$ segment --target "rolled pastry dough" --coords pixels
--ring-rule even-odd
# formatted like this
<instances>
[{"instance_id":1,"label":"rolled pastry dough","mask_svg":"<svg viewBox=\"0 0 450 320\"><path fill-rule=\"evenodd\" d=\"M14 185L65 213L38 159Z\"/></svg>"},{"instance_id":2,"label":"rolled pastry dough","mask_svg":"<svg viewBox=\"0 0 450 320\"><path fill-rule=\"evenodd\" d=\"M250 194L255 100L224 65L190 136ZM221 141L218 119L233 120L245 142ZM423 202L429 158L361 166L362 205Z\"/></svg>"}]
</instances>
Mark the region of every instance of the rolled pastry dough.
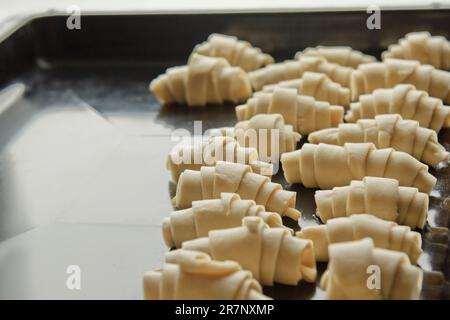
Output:
<instances>
[{"instance_id":1,"label":"rolled pastry dough","mask_svg":"<svg viewBox=\"0 0 450 320\"><path fill-rule=\"evenodd\" d=\"M175 247L179 248L184 241L207 236L209 231L213 230L237 227L242 225L242 219L247 216L256 216L261 217L266 224L271 227L279 227L284 228L280 215L276 213L265 211L264 206L258 205L252 200L242 200L238 194L232 193L221 193L220 199L201 200L192 202L192 208L185 209L173 212L163 220L163 237L167 246L171 248Z\"/></svg>"},{"instance_id":2,"label":"rolled pastry dough","mask_svg":"<svg viewBox=\"0 0 450 320\"><path fill-rule=\"evenodd\" d=\"M305 239L310 239L313 243L316 261L328 261L328 247L330 244L348 241L358 240L369 237L373 240L375 247L403 252L409 256L409 260L415 265L422 252L421 245L421 237L420 233L413 231L407 226L403 226L391 221L386 221L369 214L358 214L348 217L344 217L329 219L325 225L305 227L301 231L296 233L296 236Z\"/></svg>"},{"instance_id":3,"label":"rolled pastry dough","mask_svg":"<svg viewBox=\"0 0 450 320\"><path fill-rule=\"evenodd\" d=\"M262 92L273 92L275 88L281 87L297 89L297 93L300 95L311 96L317 100L329 102L331 104L341 105L345 107L348 107L350 103L350 90L341 86L339 83L334 82L326 75L322 73L309 72L305 72L301 78L282 81L278 83L264 86Z\"/></svg>"},{"instance_id":4,"label":"rolled pastry dough","mask_svg":"<svg viewBox=\"0 0 450 320\"><path fill-rule=\"evenodd\" d=\"M423 228L426 221L428 209L429 199L427 194L420 192L415 188L399 186L398 181L394 179L371 177L364 177L362 181L354 180L348 186L340 187L336 187L331 190L318 190L315 194L315 199L317 207L316 213L320 219L324 222L336 217L350 216L354 214L368 213L388 221L395 221L400 224L409 226L412 228Z\"/></svg>"},{"instance_id":5,"label":"rolled pastry dough","mask_svg":"<svg viewBox=\"0 0 450 320\"><path fill-rule=\"evenodd\" d=\"M357 100L361 95L371 93L380 88L392 88L399 84L412 84L419 90L427 91L430 96L438 98L450 104L450 73L445 71L439 70L430 65L422 65L417 61L396 59L388 58L384 62L363 64L359 66L357 70L354 70L351 76L351 86L352 100Z\"/></svg>"},{"instance_id":6,"label":"rolled pastry dough","mask_svg":"<svg viewBox=\"0 0 450 320\"><path fill-rule=\"evenodd\" d=\"M370 55L363 54L362 51L354 50L350 47L346 46L319 46L315 47L309 47L301 52L297 52L295 56L296 59L306 56L317 56L325 58L329 62L338 64L339 65L353 68L357 68L360 64L374 62L376 61L376 58Z\"/></svg>"},{"instance_id":7,"label":"rolled pastry dough","mask_svg":"<svg viewBox=\"0 0 450 320\"><path fill-rule=\"evenodd\" d=\"M172 181L177 182L181 173L185 170L200 170L200 166L214 166L219 161L226 161L246 164L250 164L254 172L265 175L271 176L273 172L273 167L270 163L264 162L259 160L258 152L255 148L241 147L239 143L232 137L214 136L206 140L196 141L195 140L190 143L178 145L173 148L167 159L166 166L171 173Z\"/></svg>"},{"instance_id":8,"label":"rolled pastry dough","mask_svg":"<svg viewBox=\"0 0 450 320\"><path fill-rule=\"evenodd\" d=\"M251 272L242 270L241 266L237 263L233 261L217 261L213 260L206 254L201 252L182 250L180 249L166 253L166 263L162 269L145 273L143 279L143 283L144 299L149 300L228 300L232 299L245 300L260 300L271 299L262 293L262 287L252 276Z\"/></svg>"},{"instance_id":9,"label":"rolled pastry dough","mask_svg":"<svg viewBox=\"0 0 450 320\"><path fill-rule=\"evenodd\" d=\"M348 299L352 300L356 299L361 300L372 299L397 300L418 299L421 290L423 274L421 269L411 264L406 253L384 249L375 248L372 239L366 238L361 240L331 244L329 247L329 254L330 260L326 271L321 279L321 286L326 292L328 299ZM380 278L379 289L376 288L376 277ZM378 269L379 273L374 271Z\"/></svg>"},{"instance_id":10,"label":"rolled pastry dough","mask_svg":"<svg viewBox=\"0 0 450 320\"><path fill-rule=\"evenodd\" d=\"M278 113L282 115L286 124L292 125L295 131L303 134L307 134L313 131L325 128L334 127L343 122L344 107L340 106L334 106L325 101L317 101L313 98L308 96L297 95L297 90L290 88L277 88L271 93L258 92L252 98L248 99L246 104L240 105L236 107L236 114L239 121L248 120L256 114L269 114Z\"/></svg>"},{"instance_id":11,"label":"rolled pastry dough","mask_svg":"<svg viewBox=\"0 0 450 320\"><path fill-rule=\"evenodd\" d=\"M321 189L328 189L338 186L348 185L353 180L359 180L366 176L383 177L397 179L401 186L410 186L418 188L422 192L431 193L437 179L428 172L428 166L421 163L409 154L395 150L391 148L378 149L371 143L345 143L344 146L339 146L321 143L319 145L304 143L302 149L282 154L281 159L285 179L290 183L302 183L306 188L317 187Z\"/></svg>"},{"instance_id":12,"label":"rolled pastry dough","mask_svg":"<svg viewBox=\"0 0 450 320\"><path fill-rule=\"evenodd\" d=\"M328 128L313 132L308 137L308 141L315 144L324 143L338 145L343 145L348 142L371 142L378 148L382 148L391 147L398 151L406 152L424 163L435 167L438 163L449 160L449 154L439 142L435 131L425 128L419 126L419 122L414 120L403 120L401 116L397 114L385 114L383 115L376 115L374 119L359 119L356 124L348 123L340 124L338 128Z\"/></svg>"},{"instance_id":13,"label":"rolled pastry dough","mask_svg":"<svg viewBox=\"0 0 450 320\"><path fill-rule=\"evenodd\" d=\"M305 72L309 71L323 73L329 76L331 80L340 84L345 87L349 88L351 73L353 69L328 62L324 57L305 56L295 60L287 60L283 62L271 64L263 68L249 72L249 77L253 88L257 91L261 90L264 85L277 83L281 81L300 78Z\"/></svg>"},{"instance_id":14,"label":"rolled pastry dough","mask_svg":"<svg viewBox=\"0 0 450 320\"><path fill-rule=\"evenodd\" d=\"M242 227L210 231L208 237L187 241L182 244L183 249L201 251L206 253L216 260L230 260L238 262L245 269L251 271L254 277L264 285L271 285L275 282L290 285L297 285L299 281L303 279L309 282L314 282L317 275L316 265L313 250L312 241L298 238L291 235L288 230L277 228L268 228L260 217L244 217Z\"/></svg>"},{"instance_id":15,"label":"rolled pastry dough","mask_svg":"<svg viewBox=\"0 0 450 320\"><path fill-rule=\"evenodd\" d=\"M428 32L413 32L405 35L405 37L400 39L396 44L389 45L388 50L382 53L382 59L394 58L401 59L416 60L423 64L429 64L438 69L449 70L450 68L450 42L445 37L439 36L433 36Z\"/></svg>"},{"instance_id":16,"label":"rolled pastry dough","mask_svg":"<svg viewBox=\"0 0 450 320\"><path fill-rule=\"evenodd\" d=\"M297 221L301 214L299 211L295 209L296 196L296 192L284 190L280 184L271 182L268 177L253 173L250 166L236 163L218 161L215 167L203 167L198 171L186 170L181 174L177 187L176 196L171 200L177 209L182 209L191 207L192 201L210 199L219 199L222 192L237 193L243 199L250 200L254 200L256 204L265 206L266 210L279 213L282 216L287 216Z\"/></svg>"},{"instance_id":17,"label":"rolled pastry dough","mask_svg":"<svg viewBox=\"0 0 450 320\"><path fill-rule=\"evenodd\" d=\"M251 96L252 92L248 77L244 70L238 67L231 67L227 61L223 58L208 57L196 54L192 54L188 65L169 68L165 74L160 75L150 83L149 88L160 102L165 104L176 103L185 103L189 106L204 106L208 103L222 103L226 101L236 102L244 100Z\"/></svg>"},{"instance_id":18,"label":"rolled pastry dough","mask_svg":"<svg viewBox=\"0 0 450 320\"><path fill-rule=\"evenodd\" d=\"M233 137L238 141L240 145L258 150L261 159L265 161L271 160L275 155L279 161L279 157L282 153L295 150L297 143L301 138L300 134L294 131L292 125L285 124L284 119L280 114L258 114L247 120L238 122L234 127L224 127L210 130L210 136L224 136Z\"/></svg>"},{"instance_id":19,"label":"rolled pastry dough","mask_svg":"<svg viewBox=\"0 0 450 320\"><path fill-rule=\"evenodd\" d=\"M260 48L254 47L247 41L237 40L239 39L233 36L213 33L209 36L207 41L206 41L194 47L193 53L214 57L220 57L224 58L233 66L237 66L248 72L265 66L274 62L273 57L268 54L262 52Z\"/></svg>"}]
</instances>

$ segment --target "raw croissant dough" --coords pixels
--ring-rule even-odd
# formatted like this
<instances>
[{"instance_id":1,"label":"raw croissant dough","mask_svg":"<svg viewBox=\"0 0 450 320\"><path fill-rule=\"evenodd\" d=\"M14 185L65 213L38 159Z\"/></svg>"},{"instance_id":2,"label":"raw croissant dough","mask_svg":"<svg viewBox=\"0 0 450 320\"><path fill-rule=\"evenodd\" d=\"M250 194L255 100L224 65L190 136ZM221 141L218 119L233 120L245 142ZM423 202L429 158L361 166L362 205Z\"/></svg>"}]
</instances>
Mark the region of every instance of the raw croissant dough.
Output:
<instances>
[{"instance_id":1,"label":"raw croissant dough","mask_svg":"<svg viewBox=\"0 0 450 320\"><path fill-rule=\"evenodd\" d=\"M305 56L317 56L325 58L329 62L338 64L339 65L353 68L357 68L360 64L374 62L376 61L376 58L372 56L364 54L358 50L354 50L350 47L346 46L319 46L315 47L307 47L304 51L296 53L295 58L298 59Z\"/></svg>"},{"instance_id":2,"label":"raw croissant dough","mask_svg":"<svg viewBox=\"0 0 450 320\"><path fill-rule=\"evenodd\" d=\"M177 182L181 173L187 169L194 170L199 170L201 166L214 166L219 161L225 161L249 164L254 172L265 175L271 176L273 172L273 168L270 163L259 161L258 151L254 148L241 147L237 141L231 137L215 136L208 139L187 144L178 145L173 148L167 159L166 165L171 174L173 182Z\"/></svg>"},{"instance_id":3,"label":"raw croissant dough","mask_svg":"<svg viewBox=\"0 0 450 320\"><path fill-rule=\"evenodd\" d=\"M248 120L256 114L269 114L278 113L282 115L286 124L292 125L295 131L303 134L307 134L313 131L325 128L336 127L343 121L344 107L331 105L327 102L323 101L317 101L312 97L297 95L297 90L290 88L277 88L271 93L258 92L252 98L248 99L246 104L240 105L236 107L236 114L239 121Z\"/></svg>"},{"instance_id":4,"label":"raw croissant dough","mask_svg":"<svg viewBox=\"0 0 450 320\"><path fill-rule=\"evenodd\" d=\"M227 61L223 58L208 57L196 54L193 54L190 59L189 64L185 66L178 66L167 69L166 73L159 76L150 83L149 88L155 95L160 102L165 104L176 103L185 103L190 106L204 106L208 103L222 103L226 101L236 102L244 100L251 96L252 91L248 77L244 70L238 67L231 67Z\"/></svg>"},{"instance_id":5,"label":"raw croissant dough","mask_svg":"<svg viewBox=\"0 0 450 320\"><path fill-rule=\"evenodd\" d=\"M387 59L382 63L370 63L360 65L357 70L354 70L351 77L351 86L352 100L357 100L363 94L371 93L375 90L381 88L392 88L398 84L404 83L414 85L417 89L425 91L431 96L441 99L448 103L450 102L450 73L445 71L439 70L430 65L422 65L417 61L411 60L391 59Z\"/></svg>"},{"instance_id":6,"label":"raw croissant dough","mask_svg":"<svg viewBox=\"0 0 450 320\"><path fill-rule=\"evenodd\" d=\"M421 127L433 129L438 133L442 127L450 127L450 107L444 106L441 100L437 98L429 97L425 91L416 90L413 85L405 84L400 84L391 89L376 89L372 94L362 95L359 102L351 103L349 112L345 115L346 122L354 122L361 118L370 119L380 114L400 114L403 119L418 121Z\"/></svg>"},{"instance_id":7,"label":"raw croissant dough","mask_svg":"<svg viewBox=\"0 0 450 320\"><path fill-rule=\"evenodd\" d=\"M273 57L264 53L258 48L252 46L249 42L240 40L233 36L218 34L211 34L206 42L201 43L194 48L193 53L201 54L206 56L219 57L225 58L232 66L237 66L248 72L265 66L274 62Z\"/></svg>"},{"instance_id":8,"label":"raw croissant dough","mask_svg":"<svg viewBox=\"0 0 450 320\"><path fill-rule=\"evenodd\" d=\"M341 105L345 107L348 107L350 103L350 90L333 81L325 74L312 72L305 72L301 78L297 79L281 81L281 82L264 86L262 92L273 92L275 88L281 87L286 88L292 88L297 89L297 93L300 95L311 96L317 100L329 102L331 104Z\"/></svg>"},{"instance_id":9,"label":"raw croissant dough","mask_svg":"<svg viewBox=\"0 0 450 320\"><path fill-rule=\"evenodd\" d=\"M397 44L389 45L388 50L382 53L382 59L392 58L416 60L423 64L430 64L436 68L446 70L450 69L450 42L445 39L445 37L439 36L433 36L428 32L415 32L406 34L404 38L400 39Z\"/></svg>"},{"instance_id":10,"label":"raw croissant dough","mask_svg":"<svg viewBox=\"0 0 450 320\"><path fill-rule=\"evenodd\" d=\"M315 199L317 207L316 214L324 223L330 219L345 216L350 216L354 214L368 213L388 221L395 221L400 224L409 226L414 229L415 227L423 228L426 222L429 200L428 195L422 192L418 192L417 188L399 186L399 182L394 179L371 177L364 177L362 181L352 180L349 186L336 187L331 190L318 190L315 194Z\"/></svg>"},{"instance_id":11,"label":"raw croissant dough","mask_svg":"<svg viewBox=\"0 0 450 320\"><path fill-rule=\"evenodd\" d=\"M245 300L252 300L271 299L262 293L261 285L252 276L251 272L242 270L241 266L237 263L233 261L217 261L213 260L206 254L201 252L182 250L176 250L166 253L166 263L162 269L145 273L143 279L144 299L149 300L228 300L232 299Z\"/></svg>"},{"instance_id":12,"label":"raw croissant dough","mask_svg":"<svg viewBox=\"0 0 450 320\"><path fill-rule=\"evenodd\" d=\"M259 114L254 116L249 120L239 122L233 127L224 127L210 130L210 136L224 136L233 137L243 146L257 149L261 159L265 161L269 160L276 156L277 160L282 153L295 150L297 143L301 138L300 134L294 131L292 125L285 125L283 117L279 114Z\"/></svg>"},{"instance_id":13,"label":"raw croissant dough","mask_svg":"<svg viewBox=\"0 0 450 320\"><path fill-rule=\"evenodd\" d=\"M210 231L208 237L183 242L182 249L201 251L211 255L212 259L237 261L244 269L251 271L254 277L264 285L271 285L275 282L290 285L297 285L300 280L311 282L315 281L317 274L312 242L292 236L287 230L279 228L268 228L260 217L244 217L242 227Z\"/></svg>"},{"instance_id":14,"label":"raw croissant dough","mask_svg":"<svg viewBox=\"0 0 450 320\"><path fill-rule=\"evenodd\" d=\"M297 237L312 240L316 259L318 261L328 261L328 246L333 243L359 240L365 238L371 238L374 242L375 247L403 252L409 256L409 260L415 265L422 252L421 245L421 237L420 233L413 231L407 226L402 226L390 221L386 221L369 214L357 214L349 217L344 217L329 219L325 225L305 227L301 231L296 233Z\"/></svg>"},{"instance_id":15,"label":"raw croissant dough","mask_svg":"<svg viewBox=\"0 0 450 320\"><path fill-rule=\"evenodd\" d=\"M276 212L283 216L287 216L297 221L301 215L299 211L295 209L296 193L288 190L284 190L280 184L271 182L268 177L253 173L250 166L236 163L218 161L215 167L210 167L204 166L198 171L186 170L180 175L175 198L171 200L176 208L182 209L191 207L192 201L207 199L219 199L222 192L237 193L242 199L253 200L259 205L265 206L266 210Z\"/></svg>"},{"instance_id":16,"label":"raw croissant dough","mask_svg":"<svg viewBox=\"0 0 450 320\"><path fill-rule=\"evenodd\" d=\"M315 144L324 143L338 145L343 145L347 142L371 142L378 148L384 148L391 147L398 151L402 151L409 154L428 165L435 166L440 162L448 160L449 154L445 149L438 141L436 132L430 129L420 127L418 122L414 120L403 120L401 116L397 114L376 115L374 119L359 119L356 124L347 123L340 124L338 128L328 128L313 132L308 137L308 141Z\"/></svg>"},{"instance_id":17,"label":"raw croissant dough","mask_svg":"<svg viewBox=\"0 0 450 320\"><path fill-rule=\"evenodd\" d=\"M395 300L418 299L421 290L423 274L421 269L411 264L406 254L402 252L394 251L385 249L375 248L373 242L370 238L355 241L331 244L329 248L330 261L327 269L321 279L321 286L326 292L328 299L341 299L359 300L374 299ZM372 286L376 285L376 280L374 281L373 277L378 277L380 282L379 290ZM372 270L373 267L378 267L380 272L378 274Z\"/></svg>"},{"instance_id":18,"label":"raw croissant dough","mask_svg":"<svg viewBox=\"0 0 450 320\"><path fill-rule=\"evenodd\" d=\"M428 167L417 160L407 153L396 151L392 148L378 149L371 143L345 143L344 146L339 146L320 143L319 145L304 143L302 149L282 154L281 159L285 179L290 183L302 183L306 188L318 187L322 189L328 189L338 186L346 186L353 180L360 180L366 176L383 177L397 179L402 186L410 186L418 188L422 192L430 193L436 182L436 178L428 173Z\"/></svg>"},{"instance_id":19,"label":"raw croissant dough","mask_svg":"<svg viewBox=\"0 0 450 320\"><path fill-rule=\"evenodd\" d=\"M247 216L257 216L262 218L265 223L271 227L279 227L284 228L280 215L272 212L266 212L264 206L258 205L252 200L242 200L238 194L232 193L222 193L219 199L201 200L192 202L192 208L176 211L169 216L163 219L163 237L167 246L171 248L175 247L179 248L184 241L207 236L209 231L213 230L237 227L242 225L242 219Z\"/></svg>"},{"instance_id":20,"label":"raw croissant dough","mask_svg":"<svg viewBox=\"0 0 450 320\"><path fill-rule=\"evenodd\" d=\"M289 60L279 63L271 64L263 68L249 72L249 77L253 88L257 91L261 90L264 85L277 83L284 80L288 80L300 78L305 72L309 71L323 73L329 76L331 80L340 84L345 87L350 88L350 78L353 69L328 62L325 58L321 57L305 56L306 57L301 57L297 60Z\"/></svg>"}]
</instances>

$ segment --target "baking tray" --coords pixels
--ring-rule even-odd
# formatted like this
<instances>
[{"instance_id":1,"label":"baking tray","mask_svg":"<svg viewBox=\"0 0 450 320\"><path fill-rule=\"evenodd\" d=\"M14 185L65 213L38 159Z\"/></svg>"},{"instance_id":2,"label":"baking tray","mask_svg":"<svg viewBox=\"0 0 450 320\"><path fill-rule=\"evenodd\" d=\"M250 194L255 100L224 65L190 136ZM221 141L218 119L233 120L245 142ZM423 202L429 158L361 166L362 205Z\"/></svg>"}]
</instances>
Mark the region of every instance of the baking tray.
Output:
<instances>
[{"instance_id":1,"label":"baking tray","mask_svg":"<svg viewBox=\"0 0 450 320\"><path fill-rule=\"evenodd\" d=\"M235 124L234 105L216 105L203 108L188 108L184 106L161 106L147 90L148 82L173 64L184 64L193 47L214 32L230 34L249 41L280 60L293 57L295 52L309 46L321 45L348 45L378 57L382 50L408 32L424 30L450 38L450 10L382 11L382 30L367 30L365 11L232 13L197 14L193 13L132 15L82 15L81 30L67 30L65 16L48 16L21 22L22 26L0 43L0 115L0 299L19 299L51 298L68 299L141 299L141 273L161 266L166 249L161 238L161 220L172 211L170 201L174 187L165 168L165 156L176 142L171 139L172 130L183 128L192 132L194 120L202 120L203 130ZM450 192L449 169L430 170L439 180L431 196L428 223L422 232L424 253L419 265L426 271L421 299L449 299L450 262L449 257ZM285 223L294 228L317 224L313 195L315 190L295 185L290 187L279 172L273 179L297 194L297 207L304 214L298 225L287 219ZM287 299L323 299L325 293L315 285L302 282L297 286L276 286L263 289L270 297ZM71 290L66 287L67 269L72 264L81 268L81 290ZM438 137L449 151L450 130L443 130ZM325 265L319 264L319 272L323 272Z\"/></svg>"}]
</instances>

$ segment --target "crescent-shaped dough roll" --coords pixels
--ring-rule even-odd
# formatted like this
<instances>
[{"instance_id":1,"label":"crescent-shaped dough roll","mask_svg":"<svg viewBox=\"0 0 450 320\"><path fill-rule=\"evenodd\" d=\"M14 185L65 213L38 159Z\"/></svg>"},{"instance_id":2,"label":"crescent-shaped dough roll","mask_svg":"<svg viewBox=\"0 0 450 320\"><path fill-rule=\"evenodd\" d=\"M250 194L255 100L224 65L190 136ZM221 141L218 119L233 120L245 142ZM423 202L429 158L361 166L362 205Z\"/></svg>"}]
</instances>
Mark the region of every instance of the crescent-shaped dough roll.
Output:
<instances>
[{"instance_id":1,"label":"crescent-shaped dough roll","mask_svg":"<svg viewBox=\"0 0 450 320\"><path fill-rule=\"evenodd\" d=\"M320 287L326 291L326 295L328 299L337 300L365 300L369 299L384 300L405 300L416 299L419 297L422 285L423 273L420 268L411 264L406 253L379 248L375 248L372 239L366 238L361 240L331 244L329 247L329 255L330 259L327 269L321 279Z\"/></svg>"},{"instance_id":2,"label":"crescent-shaped dough roll","mask_svg":"<svg viewBox=\"0 0 450 320\"><path fill-rule=\"evenodd\" d=\"M238 194L232 193L222 193L219 199L200 200L192 202L192 208L180 210L171 213L169 217L164 218L162 227L164 240L167 246L171 248L175 247L177 248L181 247L182 242L198 238L207 236L209 231L213 230L237 227L242 225L242 219L247 216L256 216L261 217L268 226L284 228L280 215L276 213L265 211L264 206L258 205L252 200L242 200Z\"/></svg>"},{"instance_id":3,"label":"crescent-shaped dough roll","mask_svg":"<svg viewBox=\"0 0 450 320\"><path fill-rule=\"evenodd\" d=\"M319 46L315 47L309 47L301 52L297 52L295 56L296 59L306 56L317 56L325 58L329 62L338 64L339 65L353 68L357 68L360 64L374 62L376 61L376 58L370 55L363 54L362 51L354 50L350 47L346 46Z\"/></svg>"},{"instance_id":4,"label":"crescent-shaped dough roll","mask_svg":"<svg viewBox=\"0 0 450 320\"><path fill-rule=\"evenodd\" d=\"M405 35L405 37L400 39L396 44L389 45L388 50L382 53L382 58L385 59L392 58L401 59L416 60L423 64L429 64L438 69L449 70L450 68L450 43L444 36L433 36L428 32L413 32Z\"/></svg>"},{"instance_id":5,"label":"crescent-shaped dough roll","mask_svg":"<svg viewBox=\"0 0 450 320\"><path fill-rule=\"evenodd\" d=\"M405 152L396 151L392 148L376 149L373 143L345 143L344 146L339 146L321 143L317 145L305 143L302 149L282 154L281 159L285 179L290 183L301 183L308 188L330 189L337 186L346 186L353 180L360 180L366 176L383 177L397 179L401 186L416 187L422 192L431 193L437 179L427 172L429 167Z\"/></svg>"},{"instance_id":6,"label":"crescent-shaped dough roll","mask_svg":"<svg viewBox=\"0 0 450 320\"><path fill-rule=\"evenodd\" d=\"M189 106L204 106L208 103L215 103L220 104L226 101L236 102L243 101L252 95L252 90L247 74L240 67L231 67L227 61L223 58L208 57L196 54L192 54L188 65L169 68L165 74L160 75L150 83L149 89L162 104L178 103L182 104L186 103Z\"/></svg>"},{"instance_id":7,"label":"crescent-shaped dough roll","mask_svg":"<svg viewBox=\"0 0 450 320\"><path fill-rule=\"evenodd\" d=\"M401 225L406 225L414 229L417 227L423 229L426 222L429 202L429 198L427 194L420 192L416 188L399 186L398 181L394 179L371 177L363 177L362 181L356 180L352 181L349 186L336 187L331 190L318 190L315 194L315 201L317 206L316 213L319 218L325 223L330 219L338 217L350 216L354 214L368 213L388 221L394 221Z\"/></svg>"},{"instance_id":8,"label":"crescent-shaped dough roll","mask_svg":"<svg viewBox=\"0 0 450 320\"><path fill-rule=\"evenodd\" d=\"M254 47L248 42L240 40L233 36L214 33L210 35L206 41L194 47L193 53L214 57L221 57L226 59L231 64L229 65L240 67L247 72L258 69L274 62L273 57L268 54L263 53L260 48Z\"/></svg>"},{"instance_id":9,"label":"crescent-shaped dough roll","mask_svg":"<svg viewBox=\"0 0 450 320\"><path fill-rule=\"evenodd\" d=\"M265 206L266 210L272 212L276 212L282 216L286 216L296 220L300 219L301 213L295 209L296 196L296 192L284 190L280 184L274 183L266 176L253 173L250 166L236 163L218 161L215 167L211 167L203 166L199 171L189 170L185 170L180 176L177 186L176 195L171 201L177 209L182 209L191 207L192 202L197 200L218 199L223 192L236 193L243 199L250 200L254 200L256 204Z\"/></svg>"},{"instance_id":10,"label":"crescent-shaped dough roll","mask_svg":"<svg viewBox=\"0 0 450 320\"><path fill-rule=\"evenodd\" d=\"M277 228L269 228L260 217L244 217L242 227L210 231L208 237L183 242L182 249L195 250L207 253L215 260L230 260L238 262L245 269L251 271L254 277L263 285L271 285L275 282L288 285L297 285L300 280L311 282L315 281L317 273L312 241L298 238L291 235L288 230Z\"/></svg>"},{"instance_id":11,"label":"crescent-shaped dough roll","mask_svg":"<svg viewBox=\"0 0 450 320\"><path fill-rule=\"evenodd\" d=\"M440 162L449 160L449 154L445 149L438 141L436 132L427 128L420 127L418 121L412 120L403 120L401 116L397 114L376 115L374 119L359 119L356 124L350 123L340 124L338 128L330 128L324 129L310 133L308 137L308 141L315 144L324 143L338 145L343 145L348 142L371 142L378 148L384 148L391 147L398 151L406 152L424 163L436 167Z\"/></svg>"},{"instance_id":12,"label":"crescent-shaped dough roll","mask_svg":"<svg viewBox=\"0 0 450 320\"><path fill-rule=\"evenodd\" d=\"M262 288L258 281L253 278L251 272L243 270L239 264L233 261L220 261L212 260L210 256L202 252L183 250L182 249L171 251L166 254L166 264L160 269L155 271L145 272L143 279L143 287L144 299L149 300L229 300L233 299L242 300L262 300L271 299L262 293Z\"/></svg>"},{"instance_id":13,"label":"crescent-shaped dough roll","mask_svg":"<svg viewBox=\"0 0 450 320\"><path fill-rule=\"evenodd\" d=\"M287 60L283 62L271 64L263 68L249 72L249 77L253 88L257 91L261 90L265 85L277 83L281 81L295 79L302 77L303 74L308 71L322 73L326 74L329 78L345 87L349 88L352 70L352 68L340 66L334 63L328 62L325 58L321 57L305 56L295 60Z\"/></svg>"},{"instance_id":14,"label":"crescent-shaped dough roll","mask_svg":"<svg viewBox=\"0 0 450 320\"><path fill-rule=\"evenodd\" d=\"M438 98L450 104L450 73L437 69L430 65L421 65L418 61L395 59L390 58L385 60L384 62L363 64L359 66L357 70L354 70L351 76L351 86L352 100L357 100L362 95L371 93L380 88L392 88L399 84L412 84L419 90L426 91L430 96Z\"/></svg>"},{"instance_id":15,"label":"crescent-shaped dough roll","mask_svg":"<svg viewBox=\"0 0 450 320\"><path fill-rule=\"evenodd\" d=\"M258 152L255 148L243 147L232 137L220 136L214 136L207 139L208 140L194 141L191 143L178 145L173 148L167 159L166 166L171 173L172 181L177 182L181 173L187 169L194 170L200 170L200 166L214 166L219 161L224 161L248 164L252 167L253 172L269 176L273 175L273 167L270 163L259 161L259 157Z\"/></svg>"},{"instance_id":16,"label":"crescent-shaped dough roll","mask_svg":"<svg viewBox=\"0 0 450 320\"><path fill-rule=\"evenodd\" d=\"M281 87L297 89L297 93L300 95L311 96L317 100L329 102L331 104L341 105L345 107L348 107L350 103L350 90L341 86L339 83L334 82L326 75L322 73L310 72L305 72L301 78L297 79L282 81L278 83L264 86L262 90L264 92L273 92L275 88Z\"/></svg>"},{"instance_id":17,"label":"crescent-shaped dough roll","mask_svg":"<svg viewBox=\"0 0 450 320\"><path fill-rule=\"evenodd\" d=\"M421 245L421 237L420 233L413 231L407 226L403 226L391 221L386 221L369 214L358 214L348 217L332 218L324 225L306 227L296 233L297 237L313 241L315 255L316 261L328 261L328 245L334 243L358 240L369 237L373 240L375 247L380 248L403 252L408 255L411 262L415 265L422 252Z\"/></svg>"},{"instance_id":18,"label":"crescent-shaped dough roll","mask_svg":"<svg viewBox=\"0 0 450 320\"><path fill-rule=\"evenodd\" d=\"M278 162L279 157L282 153L295 150L297 143L301 138L300 134L294 131L292 125L285 124L283 117L279 114L258 114L247 120L238 122L234 127L224 127L210 130L210 136L222 136L233 137L243 146L256 149L261 159L265 161L267 159L272 160L275 156Z\"/></svg>"},{"instance_id":19,"label":"crescent-shaped dough roll","mask_svg":"<svg viewBox=\"0 0 450 320\"><path fill-rule=\"evenodd\" d=\"M421 127L433 129L438 132L444 127L450 127L450 107L443 104L441 100L437 98L429 97L425 91L416 90L413 85L405 84L400 84L391 89L376 89L373 93L360 96L360 101L351 103L350 108L344 119L348 122L355 122L362 118L371 119L380 114L400 114L403 119L418 121Z\"/></svg>"},{"instance_id":20,"label":"crescent-shaped dough roll","mask_svg":"<svg viewBox=\"0 0 450 320\"><path fill-rule=\"evenodd\" d=\"M294 130L302 134L306 134L323 128L336 127L343 122L344 107L340 106L334 106L325 101L317 101L313 98L308 96L297 95L297 90L290 88L276 88L272 93L258 92L244 104L236 107L236 114L239 121L248 120L257 114L271 114L278 113L282 115L286 124L292 125Z\"/></svg>"}]
</instances>

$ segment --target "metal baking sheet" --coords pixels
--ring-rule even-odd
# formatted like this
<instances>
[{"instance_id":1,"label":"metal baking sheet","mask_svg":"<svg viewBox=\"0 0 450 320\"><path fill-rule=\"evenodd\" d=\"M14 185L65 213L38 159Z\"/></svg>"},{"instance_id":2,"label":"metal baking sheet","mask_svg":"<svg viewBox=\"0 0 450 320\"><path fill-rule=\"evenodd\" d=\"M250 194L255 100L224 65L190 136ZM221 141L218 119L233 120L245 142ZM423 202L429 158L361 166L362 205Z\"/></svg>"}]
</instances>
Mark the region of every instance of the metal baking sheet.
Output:
<instances>
[{"instance_id":1,"label":"metal baking sheet","mask_svg":"<svg viewBox=\"0 0 450 320\"><path fill-rule=\"evenodd\" d=\"M82 16L82 30L66 30L63 16L44 17L30 21L0 43L0 134L0 299L141 299L141 273L161 266L166 249L162 240L160 227L162 219L172 211L170 201L174 187L165 168L166 155L176 142L171 139L172 130L183 128L192 132L194 120L202 120L203 130L235 124L234 105L216 105L203 108L188 108L184 106L161 106L147 90L148 82L168 67L184 63L193 46L202 41L212 32L232 34L249 41L275 56L277 60L291 58L296 51L319 44L347 45L377 56L388 45L410 31L426 30L450 38L450 10L382 11L382 30L368 30L365 26L366 12L313 12L197 14L121 15ZM450 192L449 169L430 170L439 180L431 196L428 224L422 232L424 253L418 264L426 271L421 299L449 299L450 262L449 257ZM286 218L285 223L296 229L319 222L314 216L313 189L287 185L280 172L273 179L297 193L297 207L304 214L298 225ZM276 286L264 289L265 293L275 298L292 299L323 299L324 293L317 285L302 282L297 286ZM81 271L81 289L71 291L66 284L68 278L67 267L78 265ZM450 150L450 129L440 132L439 140ZM326 265L319 263L319 269L322 273Z\"/></svg>"}]
</instances>

